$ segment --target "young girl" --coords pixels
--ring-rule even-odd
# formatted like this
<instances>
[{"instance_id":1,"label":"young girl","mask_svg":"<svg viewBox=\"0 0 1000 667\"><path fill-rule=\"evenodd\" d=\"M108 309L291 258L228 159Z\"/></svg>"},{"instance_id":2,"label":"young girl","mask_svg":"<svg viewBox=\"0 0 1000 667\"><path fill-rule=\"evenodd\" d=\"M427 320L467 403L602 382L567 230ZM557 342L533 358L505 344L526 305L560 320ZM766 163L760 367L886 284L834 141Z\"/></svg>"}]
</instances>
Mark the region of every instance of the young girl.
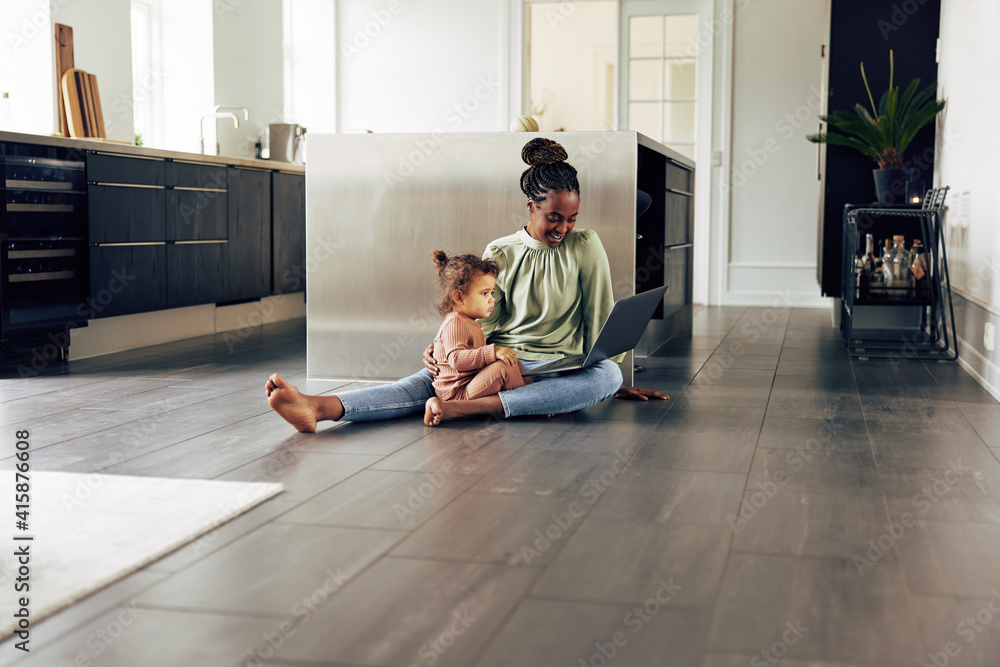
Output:
<instances>
[{"instance_id":1,"label":"young girl","mask_svg":"<svg viewBox=\"0 0 1000 667\"><path fill-rule=\"evenodd\" d=\"M529 384L532 380L521 375L524 368L511 349L486 343L482 329L476 319L488 317L494 308L493 289L500 269L493 259L484 260L471 254L448 257L444 251L436 250L431 253L437 270L441 292L437 306L444 320L433 342L433 356L440 370L433 383L436 396L426 400L424 422L430 427L440 423L442 414L441 401L472 400Z\"/></svg>"}]
</instances>

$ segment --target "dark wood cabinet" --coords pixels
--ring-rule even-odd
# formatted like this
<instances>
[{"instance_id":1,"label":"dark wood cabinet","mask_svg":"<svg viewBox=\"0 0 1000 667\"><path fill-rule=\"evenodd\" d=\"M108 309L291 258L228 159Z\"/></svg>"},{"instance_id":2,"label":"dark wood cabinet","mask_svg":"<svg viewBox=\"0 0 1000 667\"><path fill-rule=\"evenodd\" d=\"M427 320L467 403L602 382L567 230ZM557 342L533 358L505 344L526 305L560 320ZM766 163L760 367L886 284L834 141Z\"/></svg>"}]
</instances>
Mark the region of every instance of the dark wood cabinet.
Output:
<instances>
[{"instance_id":1,"label":"dark wood cabinet","mask_svg":"<svg viewBox=\"0 0 1000 667\"><path fill-rule=\"evenodd\" d=\"M174 308L221 301L226 298L227 272L227 243L222 242L214 243L171 243L166 246L167 287L166 296L166 308Z\"/></svg>"},{"instance_id":2,"label":"dark wood cabinet","mask_svg":"<svg viewBox=\"0 0 1000 667\"><path fill-rule=\"evenodd\" d=\"M676 192L668 189L664 195L666 221L664 244L669 246L693 243L693 196L689 193Z\"/></svg>"},{"instance_id":3,"label":"dark wood cabinet","mask_svg":"<svg viewBox=\"0 0 1000 667\"><path fill-rule=\"evenodd\" d=\"M227 236L227 190L193 190L171 189L166 192L165 223L165 239L169 241L216 240L225 240Z\"/></svg>"},{"instance_id":4,"label":"dark wood cabinet","mask_svg":"<svg viewBox=\"0 0 1000 667\"><path fill-rule=\"evenodd\" d=\"M230 167L228 171L228 230L226 287L224 301L233 301L257 298L268 295L271 290L271 174L267 171Z\"/></svg>"},{"instance_id":5,"label":"dark wood cabinet","mask_svg":"<svg viewBox=\"0 0 1000 667\"><path fill-rule=\"evenodd\" d=\"M91 318L100 318L158 310L166 307L165 180L165 160L110 155L98 152L87 152L87 185L88 235L90 259L90 303Z\"/></svg>"},{"instance_id":6,"label":"dark wood cabinet","mask_svg":"<svg viewBox=\"0 0 1000 667\"><path fill-rule=\"evenodd\" d=\"M92 319L159 310L167 308L166 289L166 245L162 243L149 245L91 245L90 250L90 294L89 303Z\"/></svg>"},{"instance_id":7,"label":"dark wood cabinet","mask_svg":"<svg viewBox=\"0 0 1000 667\"><path fill-rule=\"evenodd\" d=\"M227 168L222 166L170 161L166 168L166 181L168 188L166 199L166 215L167 308L173 308L218 302L226 299L228 271L228 209Z\"/></svg>"},{"instance_id":8,"label":"dark wood cabinet","mask_svg":"<svg viewBox=\"0 0 1000 667\"><path fill-rule=\"evenodd\" d=\"M104 317L203 304L243 301L304 289L305 239L305 206L304 175L164 158L151 159L87 152L87 204L89 223L92 317Z\"/></svg>"},{"instance_id":9,"label":"dark wood cabinet","mask_svg":"<svg viewBox=\"0 0 1000 667\"><path fill-rule=\"evenodd\" d=\"M93 183L105 183L146 185L162 187L165 183L165 165L163 159L119 156L96 152L87 152L87 181Z\"/></svg>"},{"instance_id":10,"label":"dark wood cabinet","mask_svg":"<svg viewBox=\"0 0 1000 667\"><path fill-rule=\"evenodd\" d=\"M91 243L127 243L158 242L165 240L165 190L161 187L132 187L128 185L109 185L89 184L87 190L87 202L89 225L89 239Z\"/></svg>"},{"instance_id":11,"label":"dark wood cabinet","mask_svg":"<svg viewBox=\"0 0 1000 667\"><path fill-rule=\"evenodd\" d=\"M223 165L210 165L172 160L166 163L165 172L165 182L169 185L175 187L206 189L225 190L227 186L227 167Z\"/></svg>"},{"instance_id":12,"label":"dark wood cabinet","mask_svg":"<svg viewBox=\"0 0 1000 667\"><path fill-rule=\"evenodd\" d=\"M276 294L303 291L305 278L305 179L303 175L275 172L272 176L272 211L273 269L271 293Z\"/></svg>"},{"instance_id":13,"label":"dark wood cabinet","mask_svg":"<svg viewBox=\"0 0 1000 667\"><path fill-rule=\"evenodd\" d=\"M668 248L665 254L665 282L669 287L664 297L664 318L668 317L686 307L690 307L693 302L693 245L687 245Z\"/></svg>"},{"instance_id":14,"label":"dark wood cabinet","mask_svg":"<svg viewBox=\"0 0 1000 667\"><path fill-rule=\"evenodd\" d=\"M662 305L655 311L652 320L670 320L674 314L692 305L692 287L693 275L692 254L694 215L694 166L687 164L639 144L637 181L638 188L651 197L650 207L636 219L636 231L635 280L637 293L665 285L669 286Z\"/></svg>"}]
</instances>

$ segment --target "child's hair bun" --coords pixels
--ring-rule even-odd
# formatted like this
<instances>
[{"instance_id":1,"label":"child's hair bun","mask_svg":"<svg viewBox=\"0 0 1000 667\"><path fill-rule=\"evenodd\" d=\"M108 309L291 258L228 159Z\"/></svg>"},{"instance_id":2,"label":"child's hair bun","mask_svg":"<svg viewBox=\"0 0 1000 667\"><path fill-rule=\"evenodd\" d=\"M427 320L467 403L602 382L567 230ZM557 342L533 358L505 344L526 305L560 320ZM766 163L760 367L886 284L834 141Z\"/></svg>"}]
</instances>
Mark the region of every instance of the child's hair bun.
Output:
<instances>
[{"instance_id":1,"label":"child's hair bun","mask_svg":"<svg viewBox=\"0 0 1000 667\"><path fill-rule=\"evenodd\" d=\"M521 155L524 162L531 166L548 165L564 161L568 158L568 152L558 143L549 139L540 137L531 140L523 147Z\"/></svg>"},{"instance_id":2,"label":"child's hair bun","mask_svg":"<svg viewBox=\"0 0 1000 667\"><path fill-rule=\"evenodd\" d=\"M432 257L435 267L439 271L441 271L448 261L448 256L446 252L442 250L438 249L439 250L434 250L430 253Z\"/></svg>"}]
</instances>

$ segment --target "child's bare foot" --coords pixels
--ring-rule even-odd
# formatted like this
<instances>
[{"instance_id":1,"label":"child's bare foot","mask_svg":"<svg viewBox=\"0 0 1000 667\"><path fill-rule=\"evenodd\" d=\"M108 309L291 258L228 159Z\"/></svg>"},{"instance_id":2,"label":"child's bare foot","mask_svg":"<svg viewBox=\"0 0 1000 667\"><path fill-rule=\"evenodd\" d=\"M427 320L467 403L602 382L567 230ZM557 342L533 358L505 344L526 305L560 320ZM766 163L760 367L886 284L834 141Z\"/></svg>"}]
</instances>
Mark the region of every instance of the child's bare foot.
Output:
<instances>
[{"instance_id":1,"label":"child's bare foot","mask_svg":"<svg viewBox=\"0 0 1000 667\"><path fill-rule=\"evenodd\" d=\"M266 392L270 406L299 432L315 432L318 421L322 419L338 419L343 416L343 408L337 396L312 396L303 394L277 374L272 374L266 385Z\"/></svg>"},{"instance_id":2,"label":"child's bare foot","mask_svg":"<svg viewBox=\"0 0 1000 667\"><path fill-rule=\"evenodd\" d=\"M489 415L500 418L504 415L502 403L496 394L482 398L463 400L453 400L445 401L435 397L429 398L425 404L424 423L429 426L435 426L447 421L472 417Z\"/></svg>"},{"instance_id":3,"label":"child's bare foot","mask_svg":"<svg viewBox=\"0 0 1000 667\"><path fill-rule=\"evenodd\" d=\"M434 426L439 425L442 421L444 411L442 406L443 401L436 397L432 397L426 401L425 408L424 423L428 426Z\"/></svg>"}]
</instances>

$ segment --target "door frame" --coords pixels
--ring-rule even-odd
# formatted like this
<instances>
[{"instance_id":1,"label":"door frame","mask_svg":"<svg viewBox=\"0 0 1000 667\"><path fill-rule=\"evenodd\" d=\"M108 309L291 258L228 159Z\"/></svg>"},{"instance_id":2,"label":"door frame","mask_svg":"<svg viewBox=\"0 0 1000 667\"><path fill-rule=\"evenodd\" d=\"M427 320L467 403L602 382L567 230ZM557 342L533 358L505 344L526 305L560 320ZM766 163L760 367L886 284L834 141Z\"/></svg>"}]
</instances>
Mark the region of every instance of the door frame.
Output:
<instances>
[{"instance_id":1,"label":"door frame","mask_svg":"<svg viewBox=\"0 0 1000 667\"><path fill-rule=\"evenodd\" d=\"M731 43L731 22L715 22L715 2L711 0L623 0L619 5L618 53L616 60L616 129L627 129L628 74L623 65L628 62L628 43L627 36L629 17L647 14L698 14L698 45L696 77L695 148L694 158L696 167L694 224L693 299L695 303L719 303L718 297L712 300L713 274L711 269L718 260L717 253L712 251L713 241L718 235L713 232L713 211L717 208L712 198L714 167L712 162L713 152L721 150L728 155L728 148L714 148L716 138L713 133L713 115L715 107L715 84L713 77L716 42ZM723 84L721 100L728 102ZM721 0L731 7L733 0ZM723 115L728 115L726 109L722 109Z\"/></svg>"},{"instance_id":2,"label":"door frame","mask_svg":"<svg viewBox=\"0 0 1000 667\"><path fill-rule=\"evenodd\" d=\"M696 166L695 198L694 281L693 298L696 303L720 303L728 255L722 250L728 242L727 227L719 218L728 221L728 195L722 191L717 199L712 184L729 178L728 158L730 137L733 23L734 0L619 0L614 95L614 127L618 130L627 129L627 113L622 113L623 100L627 100L627 87L627 76L622 76L622 62L627 62L627 42L622 39L622 32L627 29L627 16L640 12L699 14L695 162ZM525 105L528 97L527 11L525 6L530 2L558 4L566 0L505 0L508 20L507 99L510 118L526 113ZM716 114L719 118L720 134L713 133L713 118ZM720 60L718 77L713 77L717 53ZM713 153L717 159L713 166Z\"/></svg>"}]
</instances>

